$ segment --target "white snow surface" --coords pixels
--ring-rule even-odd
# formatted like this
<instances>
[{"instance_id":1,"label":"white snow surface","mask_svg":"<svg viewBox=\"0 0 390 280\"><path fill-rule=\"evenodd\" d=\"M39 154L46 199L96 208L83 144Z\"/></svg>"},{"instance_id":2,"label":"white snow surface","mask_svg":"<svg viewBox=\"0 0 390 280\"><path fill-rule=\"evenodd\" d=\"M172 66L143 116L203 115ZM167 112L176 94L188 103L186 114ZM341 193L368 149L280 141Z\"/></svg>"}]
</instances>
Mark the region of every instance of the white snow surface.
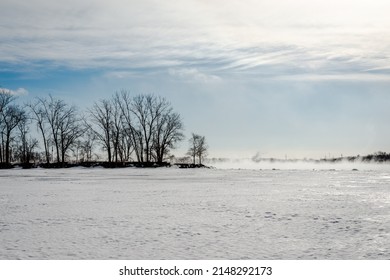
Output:
<instances>
[{"instance_id":1,"label":"white snow surface","mask_svg":"<svg viewBox=\"0 0 390 280\"><path fill-rule=\"evenodd\" d=\"M123 169L83 168L62 169L0 170L0 259L390 259L390 169L354 170L240 170L164 168L148 169L127 168Z\"/></svg>"}]
</instances>

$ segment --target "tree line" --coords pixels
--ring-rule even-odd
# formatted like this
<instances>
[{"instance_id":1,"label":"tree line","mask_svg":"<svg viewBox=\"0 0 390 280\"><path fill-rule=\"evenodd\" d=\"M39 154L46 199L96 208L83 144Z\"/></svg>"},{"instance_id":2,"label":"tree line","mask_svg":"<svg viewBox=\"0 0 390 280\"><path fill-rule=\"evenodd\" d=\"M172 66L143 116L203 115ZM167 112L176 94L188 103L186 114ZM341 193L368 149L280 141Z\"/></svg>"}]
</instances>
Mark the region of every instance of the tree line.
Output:
<instances>
[{"instance_id":1,"label":"tree line","mask_svg":"<svg viewBox=\"0 0 390 280\"><path fill-rule=\"evenodd\" d=\"M41 163L48 165L64 166L71 157L78 162L88 162L99 159L99 154L94 153L95 147L100 147L104 154L106 161L110 164L115 164L133 161L146 164L155 163L161 164L171 156L171 151L177 147L178 143L184 140L184 127L182 119L179 113L175 112L170 102L165 98L151 94L133 95L124 90L116 93L108 98L97 101L82 113L77 107L50 95L46 97L37 97L32 101L22 106L17 104L16 97L4 89L0 89L0 163L4 166L10 166L14 161L22 164ZM193 164L201 163L207 152L207 146L205 137L193 133L189 141L189 147L187 155L191 157ZM35 127L38 134L36 139L32 130Z\"/></svg>"}]
</instances>

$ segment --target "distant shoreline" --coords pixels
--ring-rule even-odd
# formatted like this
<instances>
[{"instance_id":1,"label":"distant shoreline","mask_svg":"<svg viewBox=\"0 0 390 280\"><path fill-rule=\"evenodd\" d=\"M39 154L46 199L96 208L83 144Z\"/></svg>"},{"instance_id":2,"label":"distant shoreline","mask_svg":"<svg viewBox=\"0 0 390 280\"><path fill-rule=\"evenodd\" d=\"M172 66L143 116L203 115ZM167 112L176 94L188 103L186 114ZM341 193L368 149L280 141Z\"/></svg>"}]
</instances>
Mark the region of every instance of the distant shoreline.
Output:
<instances>
[{"instance_id":1,"label":"distant shoreline","mask_svg":"<svg viewBox=\"0 0 390 280\"><path fill-rule=\"evenodd\" d=\"M390 162L390 153L382 152L378 152L376 153L363 156L358 155L356 156L347 156L335 157L316 159L309 158L309 159L305 158L301 159L290 159L268 158L262 158L255 156L249 159L255 163L265 162L274 163L272 162L287 163L306 162L313 163L336 163L347 162L354 163L352 162L361 163L383 163ZM206 161L213 163L218 163L224 162L232 160L228 158L213 158Z\"/></svg>"},{"instance_id":2,"label":"distant shoreline","mask_svg":"<svg viewBox=\"0 0 390 280\"><path fill-rule=\"evenodd\" d=\"M60 163L28 163L30 164L14 163L10 164L0 163L0 169L10 169L15 168L30 169L35 168L56 169L76 167L95 168L93 167L114 168L124 168L128 167L145 168L175 167L184 169L193 168L211 168L215 165L238 161L237 159L221 158L213 158L205 160L208 165L178 162L173 163L167 162L163 162L159 163L155 162L116 162L94 161L74 163L70 162ZM254 164L267 163L275 164L276 163L286 164L291 163L291 164L298 163L311 163L318 164L325 163L329 164L346 163L356 163L373 164L390 163L390 153L380 152L363 156L358 155L356 156L350 156L333 158L313 159L288 159L266 158L252 158L247 160ZM240 169L239 162L237 168Z\"/></svg>"}]
</instances>

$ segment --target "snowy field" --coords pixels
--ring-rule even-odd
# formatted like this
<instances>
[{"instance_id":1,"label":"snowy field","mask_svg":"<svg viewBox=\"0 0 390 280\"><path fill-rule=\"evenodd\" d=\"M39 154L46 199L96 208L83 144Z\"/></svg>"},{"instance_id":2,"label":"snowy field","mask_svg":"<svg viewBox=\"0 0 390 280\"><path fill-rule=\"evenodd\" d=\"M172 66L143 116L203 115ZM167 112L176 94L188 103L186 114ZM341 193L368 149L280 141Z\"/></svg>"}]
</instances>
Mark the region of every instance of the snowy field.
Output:
<instances>
[{"instance_id":1,"label":"snowy field","mask_svg":"<svg viewBox=\"0 0 390 280\"><path fill-rule=\"evenodd\" d=\"M390 169L388 165L380 168L359 168L358 172L336 166L334 171L324 166L315 170L307 168L271 170L185 169L172 168L144 169L129 168L112 170L99 168L91 169L77 168L58 170L37 169L33 170L0 170L0 259L390 259Z\"/></svg>"}]
</instances>

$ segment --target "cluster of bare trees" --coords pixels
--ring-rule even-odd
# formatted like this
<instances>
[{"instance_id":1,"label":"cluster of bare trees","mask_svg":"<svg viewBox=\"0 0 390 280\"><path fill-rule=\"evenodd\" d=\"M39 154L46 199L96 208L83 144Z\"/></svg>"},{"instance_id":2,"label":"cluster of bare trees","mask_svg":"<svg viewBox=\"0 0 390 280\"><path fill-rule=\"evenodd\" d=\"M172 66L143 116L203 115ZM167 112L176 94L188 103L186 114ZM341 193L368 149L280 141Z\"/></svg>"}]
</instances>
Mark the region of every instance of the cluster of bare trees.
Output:
<instances>
[{"instance_id":1,"label":"cluster of bare trees","mask_svg":"<svg viewBox=\"0 0 390 280\"><path fill-rule=\"evenodd\" d=\"M179 114L173 111L171 104L164 98L153 95L142 95L132 96L127 91L123 91L114 95L109 99L104 99L95 103L93 107L89 109L89 115L91 122L90 129L106 151L109 162L128 161L133 153L135 154L136 160L143 163L155 162L162 163L172 148L175 148L176 144L184 138L183 131L183 124Z\"/></svg>"},{"instance_id":2,"label":"cluster of bare trees","mask_svg":"<svg viewBox=\"0 0 390 280\"><path fill-rule=\"evenodd\" d=\"M12 162L12 143L17 139L21 144L15 153L18 153L22 160L27 160L30 155L31 147L35 145L33 140L27 138L27 134L28 130L27 126L28 118L27 116L21 107L15 104L15 97L8 93L8 92L0 88L0 159L0 163L8 165Z\"/></svg>"},{"instance_id":3,"label":"cluster of bare trees","mask_svg":"<svg viewBox=\"0 0 390 280\"><path fill-rule=\"evenodd\" d=\"M91 161L93 156L93 148L97 144L103 148L109 163L135 161L143 163L155 162L160 163L166 160L171 150L175 148L178 142L184 140L183 125L180 115L174 111L170 103L164 98L153 95L132 95L126 91L119 92L107 99L102 99L97 102L83 114L74 106L67 104L64 100L58 99L50 95L45 98L36 98L31 102L23 106L17 105L15 101L16 97L9 92L0 90L0 163L9 164L13 161L28 163L34 160L47 163L56 163L60 166L65 164L71 155L81 161ZM36 127L41 142L32 137L31 128ZM201 160L202 155L197 147L196 156ZM40 155L35 151L39 147L43 151Z\"/></svg>"},{"instance_id":4,"label":"cluster of bare trees","mask_svg":"<svg viewBox=\"0 0 390 280\"><path fill-rule=\"evenodd\" d=\"M68 152L76 146L77 141L84 133L85 129L84 129L82 120L79 116L79 112L75 106L71 106L61 99L57 99L50 95L48 98L36 98L35 102L33 102L27 105L30 109L32 113L30 117L35 123L41 135L43 144L46 163L50 164L50 146L54 150L55 148L56 162L59 164L65 164Z\"/></svg>"}]
</instances>

